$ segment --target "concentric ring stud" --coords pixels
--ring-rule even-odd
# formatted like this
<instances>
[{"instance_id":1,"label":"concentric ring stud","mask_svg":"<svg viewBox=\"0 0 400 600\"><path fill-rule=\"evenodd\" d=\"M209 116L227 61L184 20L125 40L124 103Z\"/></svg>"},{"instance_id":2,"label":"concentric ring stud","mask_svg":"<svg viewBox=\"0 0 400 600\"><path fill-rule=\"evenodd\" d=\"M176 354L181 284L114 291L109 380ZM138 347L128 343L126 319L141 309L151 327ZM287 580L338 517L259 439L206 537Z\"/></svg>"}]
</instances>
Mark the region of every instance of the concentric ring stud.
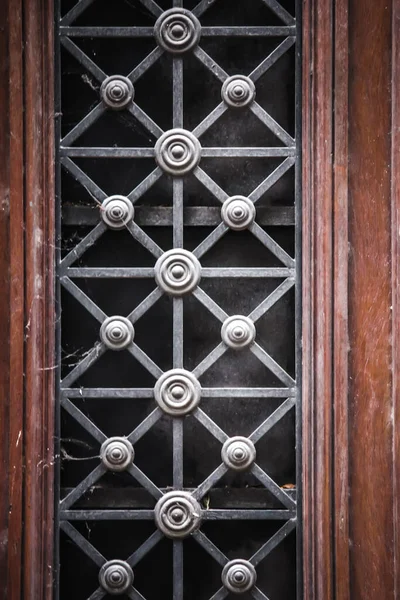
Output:
<instances>
[{"instance_id":1,"label":"concentric ring stud","mask_svg":"<svg viewBox=\"0 0 400 600\"><path fill-rule=\"evenodd\" d=\"M128 563L124 561L115 559L107 562L101 567L99 574L99 584L109 595L122 595L128 590L133 583L134 579L134 575L132 569Z\"/></svg>"},{"instance_id":2,"label":"concentric ring stud","mask_svg":"<svg viewBox=\"0 0 400 600\"><path fill-rule=\"evenodd\" d=\"M118 195L114 195L105 199L102 204L100 212L103 221L109 228L117 230L125 228L128 223L134 219L134 208L131 201L126 197Z\"/></svg>"},{"instance_id":3,"label":"concentric ring stud","mask_svg":"<svg viewBox=\"0 0 400 600\"><path fill-rule=\"evenodd\" d=\"M109 108L115 110L122 110L134 100L134 88L132 82L126 77L119 75L115 75L106 78L102 83L100 90L101 97L105 105Z\"/></svg>"},{"instance_id":4,"label":"concentric ring stud","mask_svg":"<svg viewBox=\"0 0 400 600\"><path fill-rule=\"evenodd\" d=\"M224 464L229 468L236 471L244 471L250 468L256 458L256 450L252 441L246 437L236 436L226 440L221 451L221 457Z\"/></svg>"},{"instance_id":5,"label":"concentric ring stud","mask_svg":"<svg viewBox=\"0 0 400 600\"><path fill-rule=\"evenodd\" d=\"M157 403L162 410L167 414L177 417L182 417L192 412L199 404L201 397L201 388L200 384L194 375L190 372L183 369L174 369L164 373L158 380L154 388L154 396Z\"/></svg>"},{"instance_id":6,"label":"concentric ring stud","mask_svg":"<svg viewBox=\"0 0 400 600\"><path fill-rule=\"evenodd\" d=\"M228 198L223 205L221 211L221 217L224 223L231 229L235 231L239 231L247 229L254 221L256 213L255 205L249 198L239 195Z\"/></svg>"},{"instance_id":7,"label":"concentric ring stud","mask_svg":"<svg viewBox=\"0 0 400 600\"><path fill-rule=\"evenodd\" d=\"M173 249L162 254L155 264L155 279L157 284L163 291L172 296L182 296L191 292L197 287L201 277L201 266L197 258L191 253L183 249Z\"/></svg>"},{"instance_id":8,"label":"concentric ring stud","mask_svg":"<svg viewBox=\"0 0 400 600\"><path fill-rule=\"evenodd\" d=\"M121 437L111 437L104 441L100 450L100 458L104 466L109 470L115 472L120 472L125 470L133 463L134 457L134 450L132 444L127 438Z\"/></svg>"},{"instance_id":9,"label":"concentric ring stud","mask_svg":"<svg viewBox=\"0 0 400 600\"><path fill-rule=\"evenodd\" d=\"M248 561L241 559L235 559L226 564L223 569L221 579L224 587L232 593L237 594L242 594L247 592L253 588L257 579L257 575L254 566Z\"/></svg>"},{"instance_id":10,"label":"concentric ring stud","mask_svg":"<svg viewBox=\"0 0 400 600\"><path fill-rule=\"evenodd\" d=\"M180 8L174 8L164 12L158 19L155 24L154 32L156 40L160 47L173 54L182 54L196 46L200 38L201 32L201 26L199 21L190 11Z\"/></svg>"},{"instance_id":11,"label":"concentric ring stud","mask_svg":"<svg viewBox=\"0 0 400 600\"><path fill-rule=\"evenodd\" d=\"M118 351L125 349L131 344L134 338L134 329L132 323L127 318L120 316L113 316L105 319L102 324L100 330L100 338L107 348L111 350Z\"/></svg>"},{"instance_id":12,"label":"concentric ring stud","mask_svg":"<svg viewBox=\"0 0 400 600\"><path fill-rule=\"evenodd\" d=\"M165 172L174 176L183 176L192 171L199 163L201 156L201 146L197 138L189 131L177 128L165 132L157 141L155 145L155 159L159 167Z\"/></svg>"},{"instance_id":13,"label":"concentric ring stud","mask_svg":"<svg viewBox=\"0 0 400 600\"><path fill-rule=\"evenodd\" d=\"M190 493L181 491L172 491L163 495L156 504L154 513L156 525L165 536L174 539L181 539L186 537L198 529L201 523L202 513L200 505L197 501Z\"/></svg>"},{"instance_id":14,"label":"concentric ring stud","mask_svg":"<svg viewBox=\"0 0 400 600\"><path fill-rule=\"evenodd\" d=\"M238 108L242 108L250 105L254 101L256 93L255 86L252 80L248 77L240 75L235 75L230 77L229 77L224 81L221 92L222 99L229 107Z\"/></svg>"},{"instance_id":15,"label":"concentric ring stud","mask_svg":"<svg viewBox=\"0 0 400 600\"><path fill-rule=\"evenodd\" d=\"M224 322L221 329L221 337L223 342L229 347L235 350L240 350L250 346L254 342L256 333L254 322L246 316L236 315L227 318Z\"/></svg>"}]
</instances>

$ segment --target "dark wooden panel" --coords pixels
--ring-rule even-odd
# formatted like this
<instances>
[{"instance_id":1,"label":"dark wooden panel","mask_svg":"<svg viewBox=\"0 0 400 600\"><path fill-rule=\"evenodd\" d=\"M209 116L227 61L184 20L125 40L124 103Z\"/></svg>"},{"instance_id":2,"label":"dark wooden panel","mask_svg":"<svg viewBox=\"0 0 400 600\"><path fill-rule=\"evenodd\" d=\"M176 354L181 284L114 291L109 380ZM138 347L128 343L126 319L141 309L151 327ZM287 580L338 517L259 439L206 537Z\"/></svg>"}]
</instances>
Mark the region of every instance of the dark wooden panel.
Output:
<instances>
[{"instance_id":1,"label":"dark wooden panel","mask_svg":"<svg viewBox=\"0 0 400 600\"><path fill-rule=\"evenodd\" d=\"M351 598L355 600L371 600L378 596L387 599L394 598L392 489L393 439L391 360L391 153L391 0L361 2L351 0L349 15L350 47L349 108L349 230L350 236L349 297L350 365L349 375L350 465L350 480Z\"/></svg>"}]
</instances>

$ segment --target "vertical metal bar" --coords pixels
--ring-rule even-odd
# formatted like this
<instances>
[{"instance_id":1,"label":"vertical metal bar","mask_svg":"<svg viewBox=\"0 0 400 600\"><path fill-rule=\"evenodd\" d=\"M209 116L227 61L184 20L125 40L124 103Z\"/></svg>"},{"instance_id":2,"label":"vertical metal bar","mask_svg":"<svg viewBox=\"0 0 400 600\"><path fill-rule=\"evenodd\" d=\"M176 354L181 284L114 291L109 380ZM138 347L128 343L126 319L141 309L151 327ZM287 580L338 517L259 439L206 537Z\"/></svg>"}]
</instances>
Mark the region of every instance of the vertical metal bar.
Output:
<instances>
[{"instance_id":1,"label":"vertical metal bar","mask_svg":"<svg viewBox=\"0 0 400 600\"><path fill-rule=\"evenodd\" d=\"M174 489L183 489L183 418L174 418L173 422L173 485Z\"/></svg>"},{"instance_id":2,"label":"vertical metal bar","mask_svg":"<svg viewBox=\"0 0 400 600\"><path fill-rule=\"evenodd\" d=\"M179 178L173 179L173 244L175 248L183 248L183 179Z\"/></svg>"},{"instance_id":3,"label":"vertical metal bar","mask_svg":"<svg viewBox=\"0 0 400 600\"><path fill-rule=\"evenodd\" d=\"M173 600L183 600L184 596L183 595L183 543L181 540L174 540L173 543Z\"/></svg>"},{"instance_id":4,"label":"vertical metal bar","mask_svg":"<svg viewBox=\"0 0 400 600\"><path fill-rule=\"evenodd\" d=\"M173 301L173 368L183 368L183 298L174 298Z\"/></svg>"},{"instance_id":5,"label":"vertical metal bar","mask_svg":"<svg viewBox=\"0 0 400 600\"><path fill-rule=\"evenodd\" d=\"M179 57L174 57L173 62L173 128L183 128L183 59Z\"/></svg>"}]
</instances>

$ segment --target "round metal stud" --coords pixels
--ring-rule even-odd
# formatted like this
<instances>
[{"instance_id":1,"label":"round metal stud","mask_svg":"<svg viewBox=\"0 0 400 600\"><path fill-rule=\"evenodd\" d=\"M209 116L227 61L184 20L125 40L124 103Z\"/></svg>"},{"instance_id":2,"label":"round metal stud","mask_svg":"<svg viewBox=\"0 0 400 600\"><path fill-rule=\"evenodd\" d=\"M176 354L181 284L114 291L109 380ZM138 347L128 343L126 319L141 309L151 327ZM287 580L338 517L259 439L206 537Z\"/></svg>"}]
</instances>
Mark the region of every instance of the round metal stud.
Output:
<instances>
[{"instance_id":1,"label":"round metal stud","mask_svg":"<svg viewBox=\"0 0 400 600\"><path fill-rule=\"evenodd\" d=\"M105 467L111 471L123 471L134 461L134 450L132 444L128 439L121 437L112 437L104 441L100 450L100 457Z\"/></svg>"},{"instance_id":2,"label":"round metal stud","mask_svg":"<svg viewBox=\"0 0 400 600\"><path fill-rule=\"evenodd\" d=\"M224 587L231 592L235 594L243 594L250 590L256 584L257 576L254 566L248 561L241 559L237 559L229 562L224 566L221 577Z\"/></svg>"},{"instance_id":3,"label":"round metal stud","mask_svg":"<svg viewBox=\"0 0 400 600\"><path fill-rule=\"evenodd\" d=\"M171 491L162 496L158 501L155 507L155 521L157 526L167 537L171 538L180 539L186 537L195 531L201 525L201 508L199 503L193 497L190 493L181 491Z\"/></svg>"},{"instance_id":4,"label":"round metal stud","mask_svg":"<svg viewBox=\"0 0 400 600\"><path fill-rule=\"evenodd\" d=\"M191 132L177 128L165 132L157 141L155 145L155 158L157 163L161 169L170 174L176 176L182 176L193 170L199 163L201 156L201 146L197 138Z\"/></svg>"},{"instance_id":5,"label":"round metal stud","mask_svg":"<svg viewBox=\"0 0 400 600\"><path fill-rule=\"evenodd\" d=\"M181 296L190 292L197 287L201 277L201 266L197 258L191 253L183 249L173 249L164 253L157 261L155 267L155 277L157 285L165 292L174 296Z\"/></svg>"},{"instance_id":6,"label":"round metal stud","mask_svg":"<svg viewBox=\"0 0 400 600\"><path fill-rule=\"evenodd\" d=\"M125 593L133 583L134 577L133 571L128 563L124 561L115 559L107 562L101 567L99 574L99 582L101 587L110 595L121 595Z\"/></svg>"},{"instance_id":7,"label":"round metal stud","mask_svg":"<svg viewBox=\"0 0 400 600\"><path fill-rule=\"evenodd\" d=\"M241 108L249 105L254 101L256 93L255 86L252 80L248 77L240 75L235 75L226 79L223 84L221 92L222 99L228 106L236 108Z\"/></svg>"},{"instance_id":8,"label":"round metal stud","mask_svg":"<svg viewBox=\"0 0 400 600\"><path fill-rule=\"evenodd\" d=\"M131 201L126 197L118 195L113 195L104 200L101 206L101 216L104 222L109 228L117 230L122 229L134 218L134 208Z\"/></svg>"},{"instance_id":9,"label":"round metal stud","mask_svg":"<svg viewBox=\"0 0 400 600\"><path fill-rule=\"evenodd\" d=\"M132 82L126 77L118 75L114 75L106 78L103 82L100 89L101 98L108 108L115 110L120 110L124 108L133 101L134 95L134 88Z\"/></svg>"},{"instance_id":10,"label":"round metal stud","mask_svg":"<svg viewBox=\"0 0 400 600\"><path fill-rule=\"evenodd\" d=\"M224 223L233 230L238 231L247 229L254 221L256 212L254 203L247 197L238 195L228 198L223 205L221 211L221 217Z\"/></svg>"},{"instance_id":11,"label":"round metal stud","mask_svg":"<svg viewBox=\"0 0 400 600\"><path fill-rule=\"evenodd\" d=\"M230 317L224 321L221 330L222 341L231 348L239 350L249 346L254 342L256 333L255 326L252 320L247 317L238 315Z\"/></svg>"},{"instance_id":12,"label":"round metal stud","mask_svg":"<svg viewBox=\"0 0 400 600\"><path fill-rule=\"evenodd\" d=\"M156 21L154 30L157 43L165 50L175 54L182 54L193 48L198 43L201 33L201 26L198 20L190 11L180 8L174 8L164 12Z\"/></svg>"},{"instance_id":13,"label":"round metal stud","mask_svg":"<svg viewBox=\"0 0 400 600\"><path fill-rule=\"evenodd\" d=\"M103 321L100 331L100 336L101 340L109 349L118 351L124 349L130 345L134 338L134 329L132 323L127 318L120 316L112 316Z\"/></svg>"},{"instance_id":14,"label":"round metal stud","mask_svg":"<svg viewBox=\"0 0 400 600\"><path fill-rule=\"evenodd\" d=\"M173 416L183 416L188 414L193 411L200 402L201 394L201 388L200 384L194 375L190 372L183 369L174 369L164 373L157 381L154 388L154 396L157 403L164 412Z\"/></svg>"},{"instance_id":15,"label":"round metal stud","mask_svg":"<svg viewBox=\"0 0 400 600\"><path fill-rule=\"evenodd\" d=\"M256 450L252 441L246 437L240 436L236 436L226 440L222 447L221 454L222 460L227 467L236 471L243 471L248 469L253 463L256 457Z\"/></svg>"}]
</instances>

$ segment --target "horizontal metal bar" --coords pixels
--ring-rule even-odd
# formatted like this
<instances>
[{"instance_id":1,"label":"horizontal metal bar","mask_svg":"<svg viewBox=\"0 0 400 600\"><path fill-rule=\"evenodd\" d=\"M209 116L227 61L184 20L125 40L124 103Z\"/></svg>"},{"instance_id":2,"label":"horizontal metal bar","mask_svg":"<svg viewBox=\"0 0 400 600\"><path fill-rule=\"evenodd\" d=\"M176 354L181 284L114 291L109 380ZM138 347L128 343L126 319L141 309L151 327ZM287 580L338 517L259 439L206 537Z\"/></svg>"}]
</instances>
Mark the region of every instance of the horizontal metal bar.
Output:
<instances>
[{"instance_id":1,"label":"horizontal metal bar","mask_svg":"<svg viewBox=\"0 0 400 600\"><path fill-rule=\"evenodd\" d=\"M144 37L154 37L154 27L88 27L66 26L61 26L59 31L61 36L78 37L104 38L109 37L127 37L131 38Z\"/></svg>"},{"instance_id":2,"label":"horizontal metal bar","mask_svg":"<svg viewBox=\"0 0 400 600\"><path fill-rule=\"evenodd\" d=\"M296 34L296 26L218 26L213 27L203 27L201 32L203 37L223 36L241 37L274 37L287 36Z\"/></svg>"},{"instance_id":3,"label":"horizontal metal bar","mask_svg":"<svg viewBox=\"0 0 400 600\"><path fill-rule=\"evenodd\" d=\"M135 222L141 226L172 226L173 222L173 210L169 207L163 207L137 206L135 209ZM183 222L184 226L215 226L221 224L221 208L205 206L206 207L186 207L183 211ZM274 207L260 207L257 207L257 221L260 225L267 226L294 226L294 207L290 206ZM62 209L62 220L64 225L69 226L94 225L99 222L99 210L95 207L64 205Z\"/></svg>"},{"instance_id":4,"label":"horizontal metal bar","mask_svg":"<svg viewBox=\"0 0 400 600\"><path fill-rule=\"evenodd\" d=\"M96 520L106 521L111 520L154 520L154 510L67 510L65 511L60 511L60 520L63 521L81 520L85 521Z\"/></svg>"},{"instance_id":5,"label":"horizontal metal bar","mask_svg":"<svg viewBox=\"0 0 400 600\"><path fill-rule=\"evenodd\" d=\"M274 278L293 277L295 274L295 269L285 268L233 268L235 267L219 268L203 268L201 274L203 278L240 278L238 277L247 278Z\"/></svg>"},{"instance_id":6,"label":"horizontal metal bar","mask_svg":"<svg viewBox=\"0 0 400 600\"><path fill-rule=\"evenodd\" d=\"M69 398L85 398L89 399L100 398L108 398L112 399L125 398L152 398L154 394L153 388L83 388L65 388L60 391Z\"/></svg>"},{"instance_id":7,"label":"horizontal metal bar","mask_svg":"<svg viewBox=\"0 0 400 600\"><path fill-rule=\"evenodd\" d=\"M296 393L296 388L202 388L202 397L207 398L263 398L278 398L295 397Z\"/></svg>"},{"instance_id":8,"label":"horizontal metal bar","mask_svg":"<svg viewBox=\"0 0 400 600\"><path fill-rule=\"evenodd\" d=\"M150 158L154 157L154 149L151 147L147 148L111 147L66 147L60 146L60 156L80 157L97 158Z\"/></svg>"},{"instance_id":9,"label":"horizontal metal bar","mask_svg":"<svg viewBox=\"0 0 400 600\"><path fill-rule=\"evenodd\" d=\"M296 152L296 147L288 147L283 147L225 147L217 147L213 148L209 147L203 147L201 153L203 158L218 157L239 157L243 158L280 157L295 156Z\"/></svg>"},{"instance_id":10,"label":"horizontal metal bar","mask_svg":"<svg viewBox=\"0 0 400 600\"><path fill-rule=\"evenodd\" d=\"M91 268L69 268L65 270L69 278L149 278L154 277L154 269L150 268L145 268L133 267L135 268L123 267L114 268L108 267L95 267Z\"/></svg>"},{"instance_id":11,"label":"horizontal metal bar","mask_svg":"<svg viewBox=\"0 0 400 600\"><path fill-rule=\"evenodd\" d=\"M294 518L296 515L296 511L290 510L254 510L250 509L239 510L211 509L202 511L202 516L204 520L210 520L214 521L219 520L285 520Z\"/></svg>"}]
</instances>

